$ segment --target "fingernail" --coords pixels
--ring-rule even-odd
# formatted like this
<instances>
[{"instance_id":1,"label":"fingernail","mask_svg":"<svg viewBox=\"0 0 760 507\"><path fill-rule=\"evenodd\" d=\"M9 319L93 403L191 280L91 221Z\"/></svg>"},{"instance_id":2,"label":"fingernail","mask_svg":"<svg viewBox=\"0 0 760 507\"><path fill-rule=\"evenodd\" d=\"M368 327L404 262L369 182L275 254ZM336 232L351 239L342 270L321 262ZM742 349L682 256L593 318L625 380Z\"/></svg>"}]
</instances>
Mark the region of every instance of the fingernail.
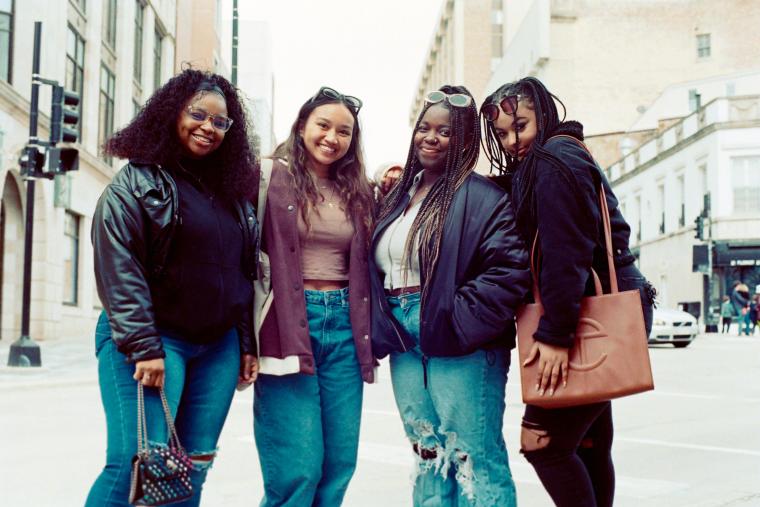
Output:
<instances>
[{"instance_id":1,"label":"fingernail","mask_svg":"<svg viewBox=\"0 0 760 507\"><path fill-rule=\"evenodd\" d=\"M554 392L553 388L552 390L551 388L548 392L549 396L553 396Z\"/></svg>"},{"instance_id":2,"label":"fingernail","mask_svg":"<svg viewBox=\"0 0 760 507\"><path fill-rule=\"evenodd\" d=\"M540 396L544 396L545 392L544 390L540 390L539 393Z\"/></svg>"},{"instance_id":3,"label":"fingernail","mask_svg":"<svg viewBox=\"0 0 760 507\"><path fill-rule=\"evenodd\" d=\"M535 389L538 393L540 390L540 385L538 384L536 384Z\"/></svg>"}]
</instances>

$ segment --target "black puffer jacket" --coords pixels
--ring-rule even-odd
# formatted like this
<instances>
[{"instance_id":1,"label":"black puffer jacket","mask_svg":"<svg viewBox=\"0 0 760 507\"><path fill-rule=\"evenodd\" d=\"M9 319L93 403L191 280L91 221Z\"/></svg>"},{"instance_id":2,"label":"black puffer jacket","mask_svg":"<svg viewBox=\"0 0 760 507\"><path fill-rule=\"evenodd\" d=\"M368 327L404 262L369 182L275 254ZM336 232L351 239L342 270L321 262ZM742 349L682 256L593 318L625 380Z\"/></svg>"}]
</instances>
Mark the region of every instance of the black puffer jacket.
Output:
<instances>
[{"instance_id":1,"label":"black puffer jacket","mask_svg":"<svg viewBox=\"0 0 760 507\"><path fill-rule=\"evenodd\" d=\"M429 285L427 298L420 310L420 348L426 356L462 356L481 348L504 346L514 348L515 329L514 318L516 309L527 293L530 281L526 249L516 230L508 195L496 185L480 175L471 174L456 192L445 221L439 258L431 280L421 280L422 285ZM372 302L372 348L376 357L381 358L393 352L402 352L413 347L415 343L392 316L386 301L382 276L378 269L374 253L381 234L408 206L409 196L404 197L396 210L377 224L372 240L369 261Z\"/></svg>"},{"instance_id":2,"label":"black puffer jacket","mask_svg":"<svg viewBox=\"0 0 760 507\"><path fill-rule=\"evenodd\" d=\"M163 346L156 325L152 290L163 275L174 235L181 220L177 186L169 172L155 165L130 162L119 171L100 197L93 219L92 236L98 294L109 318L113 336L119 351L126 355L129 362L164 357ZM243 272L251 281L255 278L259 231L253 206L247 202L239 202L234 206L244 235ZM244 352L254 353L248 349L253 342L248 337L252 328L251 316L249 311L237 326Z\"/></svg>"}]
</instances>

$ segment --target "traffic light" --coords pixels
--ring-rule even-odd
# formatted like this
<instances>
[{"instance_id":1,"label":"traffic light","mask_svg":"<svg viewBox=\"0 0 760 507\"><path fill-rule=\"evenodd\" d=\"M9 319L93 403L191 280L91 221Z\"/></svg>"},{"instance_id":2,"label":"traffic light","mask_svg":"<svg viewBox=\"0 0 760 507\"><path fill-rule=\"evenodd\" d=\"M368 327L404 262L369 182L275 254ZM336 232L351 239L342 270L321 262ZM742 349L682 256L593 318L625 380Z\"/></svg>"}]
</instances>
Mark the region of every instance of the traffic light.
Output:
<instances>
[{"instance_id":1,"label":"traffic light","mask_svg":"<svg viewBox=\"0 0 760 507\"><path fill-rule=\"evenodd\" d=\"M54 176L58 174L74 170L78 170L78 151L76 148L64 147L52 147L48 149L48 171Z\"/></svg>"},{"instance_id":2,"label":"traffic light","mask_svg":"<svg viewBox=\"0 0 760 507\"><path fill-rule=\"evenodd\" d=\"M50 142L54 145L60 142L72 143L77 141L79 134L75 127L79 121L79 114L78 107L80 103L80 98L77 93L65 90L62 86L57 85L53 85L52 92L51 117Z\"/></svg>"},{"instance_id":3,"label":"traffic light","mask_svg":"<svg viewBox=\"0 0 760 507\"><path fill-rule=\"evenodd\" d=\"M695 238L700 240L704 240L704 218L701 214L694 219L695 227Z\"/></svg>"},{"instance_id":4,"label":"traffic light","mask_svg":"<svg viewBox=\"0 0 760 507\"><path fill-rule=\"evenodd\" d=\"M36 177L41 173L45 160L45 153L41 151L35 146L31 146L27 145L24 149L19 159L19 165L21 169L21 175Z\"/></svg>"}]
</instances>

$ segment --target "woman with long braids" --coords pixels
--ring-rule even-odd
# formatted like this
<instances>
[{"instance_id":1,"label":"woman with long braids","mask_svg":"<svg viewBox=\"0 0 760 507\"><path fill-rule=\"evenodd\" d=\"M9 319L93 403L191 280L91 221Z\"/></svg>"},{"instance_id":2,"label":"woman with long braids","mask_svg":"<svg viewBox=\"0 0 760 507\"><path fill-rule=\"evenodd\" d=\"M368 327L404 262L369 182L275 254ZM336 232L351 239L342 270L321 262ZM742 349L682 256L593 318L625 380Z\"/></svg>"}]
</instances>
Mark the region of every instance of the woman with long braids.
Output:
<instances>
[{"instance_id":1,"label":"woman with long braids","mask_svg":"<svg viewBox=\"0 0 760 507\"><path fill-rule=\"evenodd\" d=\"M182 72L156 91L133 121L106 142L105 153L129 160L102 193L93 218L92 234L97 288L104 310L96 326L95 341L101 395L107 422L106 466L90 490L86 506L129 506L131 461L137 450L137 382L144 384L147 433L152 442L168 442L168 434L158 387L164 389L180 441L195 465L190 477L195 495L182 506L198 506L206 474L216 454L217 442L238 382L252 382L257 374L251 315L258 232L254 209L249 199L255 195L256 161L249 140L249 127L238 92L224 77L189 69Z\"/></svg>"},{"instance_id":2,"label":"woman with long braids","mask_svg":"<svg viewBox=\"0 0 760 507\"><path fill-rule=\"evenodd\" d=\"M514 315L529 286L526 250L517 233L507 194L493 183L473 172L479 154L480 132L475 100L464 86L445 86L428 94L413 133L410 149L400 180L384 200L372 240L369 265L372 290L372 334L374 354L379 358L389 355L393 389L402 422L415 455L414 506L433 505L512 506L517 502L502 432L506 380L515 336Z\"/></svg>"},{"instance_id":3,"label":"woman with long braids","mask_svg":"<svg viewBox=\"0 0 760 507\"><path fill-rule=\"evenodd\" d=\"M619 290L640 289L647 334L650 330L654 289L648 284L634 264L635 259L628 247L630 229L619 210L618 202L603 173L582 144L583 130L580 122L560 120L555 101L561 103L537 78L527 77L516 82L503 85L485 100L481 110L485 132L484 145L492 165L503 173L502 182L510 187L518 225L526 243L532 243L537 234L540 257L537 280L545 312L534 335L536 342L526 362L539 361L540 372L534 388L543 396L551 396L574 379L568 372L568 353L574 342L581 298L594 294L591 268L598 272L606 291L609 287L602 221L598 202L599 186L603 184L610 212L612 239ZM611 402L549 410L528 404L522 422L521 451L533 466L547 491L557 506L612 506L615 478L611 454L613 431Z\"/></svg>"},{"instance_id":4,"label":"woman with long braids","mask_svg":"<svg viewBox=\"0 0 760 507\"><path fill-rule=\"evenodd\" d=\"M373 383L375 362L371 351L369 293L367 265L368 237L374 210L374 196L363 163L358 114L362 101L324 86L302 105L287 140L276 149L266 195L260 284L258 289L256 322L261 373L255 387L254 430L264 482L263 507L340 506L356 465L364 381Z\"/></svg>"}]
</instances>

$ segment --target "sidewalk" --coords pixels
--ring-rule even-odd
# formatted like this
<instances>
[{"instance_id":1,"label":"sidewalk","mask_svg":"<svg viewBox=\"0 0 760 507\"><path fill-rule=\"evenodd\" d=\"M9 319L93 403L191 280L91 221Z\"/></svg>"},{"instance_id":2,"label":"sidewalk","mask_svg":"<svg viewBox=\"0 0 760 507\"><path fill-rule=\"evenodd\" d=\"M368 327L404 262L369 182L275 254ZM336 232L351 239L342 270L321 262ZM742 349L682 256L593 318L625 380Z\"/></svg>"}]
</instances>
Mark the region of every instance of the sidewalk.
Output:
<instances>
[{"instance_id":1,"label":"sidewalk","mask_svg":"<svg viewBox=\"0 0 760 507\"><path fill-rule=\"evenodd\" d=\"M15 340L0 340L0 391L8 389L17 389L30 387L55 386L97 383L97 363L94 352L94 343L90 340L64 340L42 341L35 342L40 346L42 367L12 367L7 365L10 346Z\"/></svg>"}]
</instances>

